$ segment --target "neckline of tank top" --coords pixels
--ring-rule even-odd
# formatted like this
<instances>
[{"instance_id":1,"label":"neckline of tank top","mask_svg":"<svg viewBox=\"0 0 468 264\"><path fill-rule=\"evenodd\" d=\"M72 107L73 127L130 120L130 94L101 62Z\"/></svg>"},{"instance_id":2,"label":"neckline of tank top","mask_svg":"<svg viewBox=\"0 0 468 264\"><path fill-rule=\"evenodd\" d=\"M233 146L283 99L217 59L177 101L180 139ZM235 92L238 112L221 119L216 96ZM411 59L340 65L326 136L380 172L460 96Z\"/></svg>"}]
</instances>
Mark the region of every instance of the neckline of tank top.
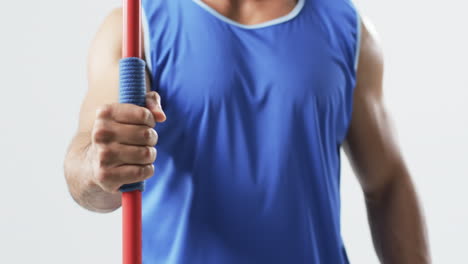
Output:
<instances>
[{"instance_id":1,"label":"neckline of tank top","mask_svg":"<svg viewBox=\"0 0 468 264\"><path fill-rule=\"evenodd\" d=\"M298 15L302 10L305 4L305 0L298 0L295 7L287 14L283 16L264 22L256 24L248 25L237 22L223 15L205 3L201 0L190 0L214 16L222 21L237 27L245 29L256 29L268 27L284 23L293 19L298 16Z\"/></svg>"}]
</instances>

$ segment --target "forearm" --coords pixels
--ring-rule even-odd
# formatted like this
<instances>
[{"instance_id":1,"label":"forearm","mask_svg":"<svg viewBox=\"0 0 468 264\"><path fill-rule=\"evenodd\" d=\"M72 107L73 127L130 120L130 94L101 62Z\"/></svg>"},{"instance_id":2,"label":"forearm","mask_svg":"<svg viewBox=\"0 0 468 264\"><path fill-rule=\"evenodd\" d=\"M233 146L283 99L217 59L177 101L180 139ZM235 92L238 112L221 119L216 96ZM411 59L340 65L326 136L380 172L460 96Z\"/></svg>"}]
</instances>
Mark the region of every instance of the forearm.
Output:
<instances>
[{"instance_id":1,"label":"forearm","mask_svg":"<svg viewBox=\"0 0 468 264\"><path fill-rule=\"evenodd\" d=\"M374 244L380 260L383 264L427 264L431 263L428 246L424 221L421 208L417 200L417 196L413 185L407 172L404 169L395 171L399 175L391 177L394 180L386 186L384 191L382 191L377 195L366 195L366 202L369 221L371 228Z\"/></svg>"},{"instance_id":2,"label":"forearm","mask_svg":"<svg viewBox=\"0 0 468 264\"><path fill-rule=\"evenodd\" d=\"M64 164L64 171L69 190L74 200L83 207L91 211L103 213L112 212L121 206L121 194L117 193L109 193L102 190L92 179L92 162L89 154L89 150L91 139L90 135L86 133L81 133L74 138L67 153Z\"/></svg>"}]
</instances>

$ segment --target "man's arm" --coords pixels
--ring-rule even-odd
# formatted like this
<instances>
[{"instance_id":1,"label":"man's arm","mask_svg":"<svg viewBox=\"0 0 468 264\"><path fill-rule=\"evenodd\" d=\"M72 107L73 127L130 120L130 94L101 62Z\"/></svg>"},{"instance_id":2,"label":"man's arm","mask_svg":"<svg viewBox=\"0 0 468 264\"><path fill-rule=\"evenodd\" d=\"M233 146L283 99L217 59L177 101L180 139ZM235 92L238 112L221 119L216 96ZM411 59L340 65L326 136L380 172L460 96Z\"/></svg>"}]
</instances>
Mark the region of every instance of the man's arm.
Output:
<instances>
[{"instance_id":1,"label":"man's arm","mask_svg":"<svg viewBox=\"0 0 468 264\"><path fill-rule=\"evenodd\" d=\"M345 151L360 182L364 193L374 245L380 261L387 264L427 264L431 262L421 207L418 203L416 193L409 173L392 132L389 116L384 105L382 92L383 70L383 58L374 34L366 27L367 23L363 23L362 28L361 45L351 125L344 146Z\"/></svg>"},{"instance_id":2,"label":"man's arm","mask_svg":"<svg viewBox=\"0 0 468 264\"><path fill-rule=\"evenodd\" d=\"M81 107L78 131L71 143L64 164L65 175L71 195L77 203L89 210L97 212L110 212L120 207L121 203L121 195L118 191L118 187L124 184L143 180L153 175L153 163L156 156L154 146L157 141L157 135L153 128L156 122L164 121L165 117L159 103L159 94L152 92L147 94L147 105L148 109L132 105L118 104L118 94L119 62L122 52L122 9L113 10L101 26L93 41L89 51L88 62L88 91ZM149 78L147 73L147 88L149 88Z\"/></svg>"}]
</instances>

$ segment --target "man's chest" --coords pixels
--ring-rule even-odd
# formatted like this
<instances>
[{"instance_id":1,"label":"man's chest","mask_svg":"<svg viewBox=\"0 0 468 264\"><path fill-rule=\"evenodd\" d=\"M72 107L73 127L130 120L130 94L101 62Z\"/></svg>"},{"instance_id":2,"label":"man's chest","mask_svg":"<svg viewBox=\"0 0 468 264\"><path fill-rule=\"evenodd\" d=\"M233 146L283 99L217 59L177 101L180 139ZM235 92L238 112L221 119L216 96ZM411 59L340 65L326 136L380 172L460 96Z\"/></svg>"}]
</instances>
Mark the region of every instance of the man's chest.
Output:
<instances>
[{"instance_id":1,"label":"man's chest","mask_svg":"<svg viewBox=\"0 0 468 264\"><path fill-rule=\"evenodd\" d=\"M346 74L343 59L338 56L318 32L305 36L294 34L290 36L261 34L238 34L223 30L202 30L195 28L188 33L184 33L177 37L177 41L161 55L163 58L158 66L157 89L168 103L189 105L196 108L201 107L207 102L214 103L230 102L238 100L245 101L250 104L261 104L268 98L275 101L280 99L282 103L301 103L305 98L321 96L330 97L342 94L346 86Z\"/></svg>"}]
</instances>

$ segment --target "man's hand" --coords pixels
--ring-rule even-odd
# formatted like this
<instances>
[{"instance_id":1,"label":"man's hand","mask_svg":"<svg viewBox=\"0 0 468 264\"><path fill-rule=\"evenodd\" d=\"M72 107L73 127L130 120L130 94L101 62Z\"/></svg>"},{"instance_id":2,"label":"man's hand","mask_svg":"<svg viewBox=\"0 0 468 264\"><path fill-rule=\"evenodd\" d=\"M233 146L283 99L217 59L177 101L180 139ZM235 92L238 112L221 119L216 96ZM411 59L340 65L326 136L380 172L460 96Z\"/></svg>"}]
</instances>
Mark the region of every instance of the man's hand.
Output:
<instances>
[{"instance_id":1,"label":"man's hand","mask_svg":"<svg viewBox=\"0 0 468 264\"><path fill-rule=\"evenodd\" d=\"M146 99L148 108L140 107L135 105L114 103L105 105L99 108L96 112L96 117L92 131L92 142L88 152L88 157L92 162L92 182L100 187L105 191L111 193L116 193L121 185L142 181L152 176L154 172L154 168L153 163L156 158L156 150L155 146L158 139L158 135L154 129L156 122L163 122L166 118L164 113L161 108L159 96L156 92L149 92Z\"/></svg>"},{"instance_id":2,"label":"man's hand","mask_svg":"<svg viewBox=\"0 0 468 264\"><path fill-rule=\"evenodd\" d=\"M108 15L99 29L90 47L88 58L88 90L81 107L78 130L70 145L64 164L64 170L69 190L74 200L83 207L92 211L105 213L114 211L121 206L121 195L117 191L121 185L140 181L152 176L154 169L152 164L156 157L156 151L154 147L158 139L154 129L155 123L164 121L166 117L161 108L159 96L156 92L151 92L151 79L146 71L146 85L147 91L146 108L125 104L118 104L119 70L119 63L122 51L122 8L117 8Z\"/></svg>"}]
</instances>

